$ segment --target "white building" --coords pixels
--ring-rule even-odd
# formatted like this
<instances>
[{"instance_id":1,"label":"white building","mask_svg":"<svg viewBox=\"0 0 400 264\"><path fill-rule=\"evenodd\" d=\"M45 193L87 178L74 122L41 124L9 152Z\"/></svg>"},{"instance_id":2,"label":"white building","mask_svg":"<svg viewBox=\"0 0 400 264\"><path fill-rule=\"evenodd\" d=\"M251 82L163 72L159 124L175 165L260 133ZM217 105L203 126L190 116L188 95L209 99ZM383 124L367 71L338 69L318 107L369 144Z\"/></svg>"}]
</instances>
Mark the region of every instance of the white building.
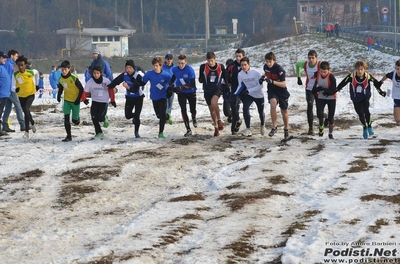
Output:
<instances>
[{"instance_id":1,"label":"white building","mask_svg":"<svg viewBox=\"0 0 400 264\"><path fill-rule=\"evenodd\" d=\"M65 55L69 56L73 55L78 56L90 54L95 49L99 50L103 57L111 57L115 56L120 57L124 57L129 55L128 37L133 35L136 31L132 29L122 29L117 26L110 28L81 28L81 31L77 28L68 28L57 30L57 34L66 35L66 46L61 51L61 58Z\"/></svg>"}]
</instances>

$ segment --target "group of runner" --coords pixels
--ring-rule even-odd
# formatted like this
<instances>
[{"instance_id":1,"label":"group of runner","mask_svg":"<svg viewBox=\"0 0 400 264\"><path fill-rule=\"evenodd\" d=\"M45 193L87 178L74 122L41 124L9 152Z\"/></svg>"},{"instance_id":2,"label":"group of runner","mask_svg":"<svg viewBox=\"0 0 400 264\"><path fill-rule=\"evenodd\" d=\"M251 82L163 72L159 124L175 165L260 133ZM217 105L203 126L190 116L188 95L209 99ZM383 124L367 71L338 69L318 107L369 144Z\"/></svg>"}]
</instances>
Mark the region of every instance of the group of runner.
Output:
<instances>
[{"instance_id":1,"label":"group of runner","mask_svg":"<svg viewBox=\"0 0 400 264\"><path fill-rule=\"evenodd\" d=\"M193 135L186 106L188 102L193 126L197 128L196 109L196 76L193 68L187 64L186 55L179 55L177 67L173 65L173 54L166 54L164 63L161 57L157 57L152 60L153 69L145 72L131 60L125 62L125 71L112 80L104 76L104 67L91 63L91 77L83 87L77 76L70 72L70 64L68 60L61 62L61 76L58 81L57 101L61 102L63 95L64 124L67 136L61 141L67 142L72 140L70 117L74 125L79 125L80 102L88 103L89 94L92 101L90 112L95 131L95 138L104 138L100 123L108 127L107 109L109 104L115 107L115 87L121 84L125 89L125 117L132 120L135 138L139 138L140 116L143 107L144 85L150 81L150 96L155 114L159 120L158 138L165 138L164 127L167 122L172 124L171 111L173 95L177 94L183 120L186 130L185 137ZM250 106L255 102L260 120L260 134L265 135L264 90L263 82L267 82L267 98L270 105L271 129L268 135L273 138L278 129L277 106L279 106L283 121L283 140L289 139L289 125L288 102L290 95L286 86L286 72L276 61L276 55L272 52L265 53L265 61L262 74L253 68L243 49L236 49L235 60L228 61L225 66L217 61L214 52L206 53L206 63L200 65L198 80L202 85L204 95L214 127L214 136L218 138L225 125L221 118L218 101L222 94L224 99L224 113L231 124L232 136L238 133L242 123L239 113L239 106L243 104L243 116L245 127L241 135L247 137L252 136ZM384 80L389 79L393 81L394 116L396 122L400 122L400 60L396 62L395 71L388 73L379 81L366 71L368 67L364 61L357 61L354 66L354 72L349 74L338 84L330 69L329 62L319 61L315 50L309 50L308 60L298 62L296 66L298 85L303 85L301 75L302 69L306 73L305 94L307 105L308 135L314 135L313 123L314 113L313 109L316 104L318 121L318 135L323 136L325 127L329 128L328 138L333 139L334 118L336 105L336 93L349 84L350 97L363 128L363 139L373 135L372 120L369 110L369 100L371 96L371 82L381 96L387 96L380 88ZM36 90L32 72L26 69L27 59L21 56L14 58L19 70L8 74L11 82L2 81L3 86L10 86L9 90L17 93L25 118L24 123L20 122L24 129L24 138L29 138L29 130L36 132L35 124L29 109L33 101ZM5 105L4 98L8 98L11 93L1 93L0 115ZM6 71L8 56L1 52L0 58L7 59L0 64ZM329 113L323 113L326 105Z\"/></svg>"}]
</instances>

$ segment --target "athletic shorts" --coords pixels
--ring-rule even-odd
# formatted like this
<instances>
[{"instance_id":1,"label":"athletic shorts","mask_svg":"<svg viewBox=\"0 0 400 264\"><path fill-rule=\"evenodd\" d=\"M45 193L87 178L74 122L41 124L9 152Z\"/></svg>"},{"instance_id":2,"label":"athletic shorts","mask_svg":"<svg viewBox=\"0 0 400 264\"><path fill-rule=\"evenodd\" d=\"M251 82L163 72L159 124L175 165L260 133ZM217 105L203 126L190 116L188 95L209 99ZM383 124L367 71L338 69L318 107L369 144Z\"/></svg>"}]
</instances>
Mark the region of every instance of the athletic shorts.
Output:
<instances>
[{"instance_id":1,"label":"athletic shorts","mask_svg":"<svg viewBox=\"0 0 400 264\"><path fill-rule=\"evenodd\" d=\"M80 104L76 105L72 102L69 102L64 100L63 107L63 111L64 115L70 115L72 110L72 118L73 120L77 120L79 119L80 109Z\"/></svg>"},{"instance_id":2,"label":"athletic shorts","mask_svg":"<svg viewBox=\"0 0 400 264\"><path fill-rule=\"evenodd\" d=\"M400 99L394 99L394 108L399 107L400 107Z\"/></svg>"},{"instance_id":3,"label":"athletic shorts","mask_svg":"<svg viewBox=\"0 0 400 264\"><path fill-rule=\"evenodd\" d=\"M211 92L204 92L204 97L206 102L208 106L211 105L211 101L213 96L218 96L218 98L220 97L222 93L221 89L216 89L215 91Z\"/></svg>"},{"instance_id":4,"label":"athletic shorts","mask_svg":"<svg viewBox=\"0 0 400 264\"><path fill-rule=\"evenodd\" d=\"M288 100L290 95L288 91L285 95L275 93L274 91L269 90L268 93L268 103L271 99L275 98L277 101L281 110L287 110L288 108Z\"/></svg>"}]
</instances>

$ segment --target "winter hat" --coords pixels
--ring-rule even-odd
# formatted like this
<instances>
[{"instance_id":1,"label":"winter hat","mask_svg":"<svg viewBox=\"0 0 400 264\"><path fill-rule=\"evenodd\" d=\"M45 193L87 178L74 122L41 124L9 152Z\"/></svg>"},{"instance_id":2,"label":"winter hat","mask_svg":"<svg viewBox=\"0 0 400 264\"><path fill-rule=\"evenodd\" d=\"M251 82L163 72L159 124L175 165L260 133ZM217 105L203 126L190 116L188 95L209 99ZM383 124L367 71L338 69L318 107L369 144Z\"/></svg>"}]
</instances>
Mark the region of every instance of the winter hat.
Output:
<instances>
[{"instance_id":1,"label":"winter hat","mask_svg":"<svg viewBox=\"0 0 400 264\"><path fill-rule=\"evenodd\" d=\"M173 59L173 55L171 54L166 54L165 57L165 59Z\"/></svg>"},{"instance_id":2,"label":"winter hat","mask_svg":"<svg viewBox=\"0 0 400 264\"><path fill-rule=\"evenodd\" d=\"M0 51L0 57L7 58L8 58L7 54L2 51Z\"/></svg>"},{"instance_id":3,"label":"winter hat","mask_svg":"<svg viewBox=\"0 0 400 264\"><path fill-rule=\"evenodd\" d=\"M92 53L93 54L100 54L99 50L95 49L94 49Z\"/></svg>"},{"instance_id":4,"label":"winter hat","mask_svg":"<svg viewBox=\"0 0 400 264\"><path fill-rule=\"evenodd\" d=\"M127 60L125 64L125 68L127 66L132 66L130 67L135 68L135 65L133 60Z\"/></svg>"}]
</instances>

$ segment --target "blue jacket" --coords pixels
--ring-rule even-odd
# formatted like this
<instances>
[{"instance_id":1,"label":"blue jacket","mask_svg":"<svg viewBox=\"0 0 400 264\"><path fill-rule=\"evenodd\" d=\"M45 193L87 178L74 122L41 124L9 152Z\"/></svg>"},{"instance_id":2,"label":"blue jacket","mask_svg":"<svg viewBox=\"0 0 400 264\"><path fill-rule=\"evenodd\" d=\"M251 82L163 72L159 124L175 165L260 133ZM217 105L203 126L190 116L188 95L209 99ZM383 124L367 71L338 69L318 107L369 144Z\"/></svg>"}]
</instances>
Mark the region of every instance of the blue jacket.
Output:
<instances>
[{"instance_id":1,"label":"blue jacket","mask_svg":"<svg viewBox=\"0 0 400 264\"><path fill-rule=\"evenodd\" d=\"M9 98L11 93L11 76L10 76L5 64L1 64L0 62L0 98Z\"/></svg>"},{"instance_id":2,"label":"blue jacket","mask_svg":"<svg viewBox=\"0 0 400 264\"><path fill-rule=\"evenodd\" d=\"M110 64L105 60L104 59L105 67L104 72L103 72L105 77L109 79L111 82L114 78L113 77L113 73L111 69Z\"/></svg>"},{"instance_id":3,"label":"blue jacket","mask_svg":"<svg viewBox=\"0 0 400 264\"><path fill-rule=\"evenodd\" d=\"M150 99L156 101L156 100L165 99L166 97L166 91L169 85L171 79L171 75L167 72L163 70L159 73L157 73L153 70L151 70L146 72L143 78L143 83L146 84L149 80L151 84L150 87Z\"/></svg>"},{"instance_id":4,"label":"blue jacket","mask_svg":"<svg viewBox=\"0 0 400 264\"><path fill-rule=\"evenodd\" d=\"M56 89L57 88L58 80L57 76L56 75L56 70L52 70L49 75L49 79L50 85L52 88L52 89Z\"/></svg>"},{"instance_id":5,"label":"blue jacket","mask_svg":"<svg viewBox=\"0 0 400 264\"><path fill-rule=\"evenodd\" d=\"M182 69L181 69L177 66L173 67L172 70L173 74L176 78L175 83L176 86L190 86L190 88L186 88L181 90L180 92L185 93L192 93L196 92L197 89L195 85L195 80L196 76L194 70L191 66L187 65Z\"/></svg>"},{"instance_id":6,"label":"blue jacket","mask_svg":"<svg viewBox=\"0 0 400 264\"><path fill-rule=\"evenodd\" d=\"M38 87L40 88L44 88L44 82L43 78L40 78L39 76Z\"/></svg>"}]
</instances>

